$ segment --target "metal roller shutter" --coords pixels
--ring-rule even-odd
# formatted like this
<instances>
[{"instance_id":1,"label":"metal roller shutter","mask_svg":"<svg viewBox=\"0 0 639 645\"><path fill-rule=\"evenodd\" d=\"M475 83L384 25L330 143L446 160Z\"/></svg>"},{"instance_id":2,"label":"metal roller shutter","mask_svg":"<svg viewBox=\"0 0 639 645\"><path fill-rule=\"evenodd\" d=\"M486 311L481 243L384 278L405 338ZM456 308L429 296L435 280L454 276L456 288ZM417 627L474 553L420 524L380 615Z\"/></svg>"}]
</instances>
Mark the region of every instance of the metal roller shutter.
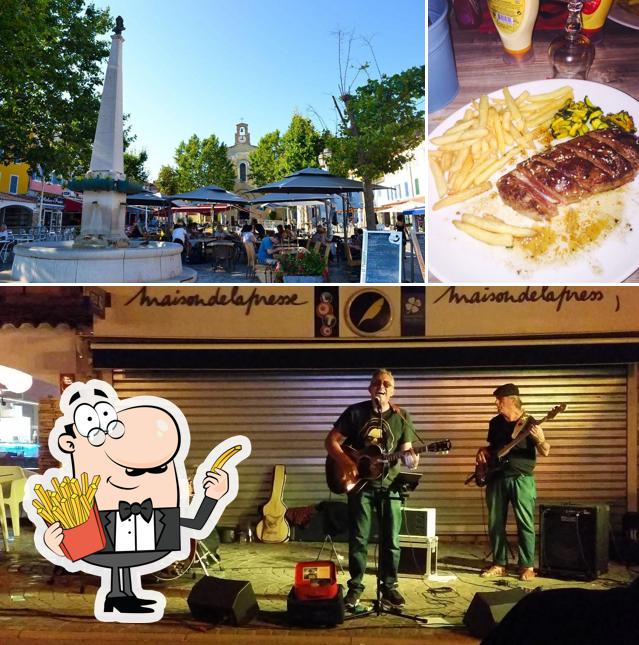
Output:
<instances>
[{"instance_id":1,"label":"metal roller shutter","mask_svg":"<svg viewBox=\"0 0 639 645\"><path fill-rule=\"evenodd\" d=\"M395 401L410 412L423 442L450 438L454 449L447 455L425 455L421 461L422 481L407 503L412 507L436 507L438 534L481 534L485 533L483 491L474 485L464 486L464 480L473 470L475 452L485 441L488 419L495 414L492 391L499 384L512 381L519 385L526 409L539 418L559 402L567 402L568 410L544 427L553 450L548 458L540 460L536 469L539 504L598 502L610 504L615 523L626 508L627 375L625 366L599 367L414 371L395 370L397 390ZM289 508L308 506L330 498L324 477L324 437L343 409L351 403L367 398L368 372L345 372L243 371L239 372L114 370L112 383L122 398L146 393L170 399L182 409L191 428L191 449L186 469L191 473L215 444L234 434L245 434L252 440L253 455L240 466L240 493L225 515L222 524L232 526L258 520L258 506L269 499L273 464L285 464L288 475L283 499Z\"/></svg>"}]
</instances>

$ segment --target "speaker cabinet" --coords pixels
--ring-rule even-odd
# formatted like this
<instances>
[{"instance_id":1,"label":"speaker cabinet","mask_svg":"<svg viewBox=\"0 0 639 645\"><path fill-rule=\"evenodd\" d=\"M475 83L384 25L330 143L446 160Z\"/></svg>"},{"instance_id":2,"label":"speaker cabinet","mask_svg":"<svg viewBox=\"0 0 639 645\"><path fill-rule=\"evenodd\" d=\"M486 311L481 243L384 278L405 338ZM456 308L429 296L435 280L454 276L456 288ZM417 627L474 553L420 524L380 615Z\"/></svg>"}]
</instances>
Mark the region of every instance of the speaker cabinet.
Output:
<instances>
[{"instance_id":1,"label":"speaker cabinet","mask_svg":"<svg viewBox=\"0 0 639 645\"><path fill-rule=\"evenodd\" d=\"M400 557L398 567L398 574L407 577L426 577L437 574L438 544L438 537L427 538L423 538L413 541L400 535Z\"/></svg>"},{"instance_id":2,"label":"speaker cabinet","mask_svg":"<svg viewBox=\"0 0 639 645\"><path fill-rule=\"evenodd\" d=\"M527 593L522 589L517 588L509 590L494 592L482 592L476 593L464 617L463 621L473 636L483 639L504 617Z\"/></svg>"},{"instance_id":3,"label":"speaker cabinet","mask_svg":"<svg viewBox=\"0 0 639 645\"><path fill-rule=\"evenodd\" d=\"M405 537L418 538L435 537L436 533L436 508L414 508L402 507L402 518L400 531L400 535Z\"/></svg>"},{"instance_id":4,"label":"speaker cabinet","mask_svg":"<svg viewBox=\"0 0 639 645\"><path fill-rule=\"evenodd\" d=\"M540 573L544 576L574 579L591 580L608 571L609 533L609 506L600 504L578 506L574 505L540 506Z\"/></svg>"},{"instance_id":5,"label":"speaker cabinet","mask_svg":"<svg viewBox=\"0 0 639 645\"><path fill-rule=\"evenodd\" d=\"M250 582L244 581L223 579L210 576L203 576L192 588L187 600L189 608L194 618L203 621L215 624L222 623L229 623L236 626L243 625L249 622L257 615L259 608Z\"/></svg>"}]
</instances>

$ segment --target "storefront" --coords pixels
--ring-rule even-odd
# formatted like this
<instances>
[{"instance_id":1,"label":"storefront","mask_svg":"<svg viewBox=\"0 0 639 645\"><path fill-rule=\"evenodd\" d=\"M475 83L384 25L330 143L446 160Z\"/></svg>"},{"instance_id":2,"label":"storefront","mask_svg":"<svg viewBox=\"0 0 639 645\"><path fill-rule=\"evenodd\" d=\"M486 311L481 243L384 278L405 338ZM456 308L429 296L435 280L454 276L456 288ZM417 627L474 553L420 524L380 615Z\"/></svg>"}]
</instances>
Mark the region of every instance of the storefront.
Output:
<instances>
[{"instance_id":1,"label":"storefront","mask_svg":"<svg viewBox=\"0 0 639 645\"><path fill-rule=\"evenodd\" d=\"M410 411L423 442L450 439L454 448L448 455L428 454L421 461L422 482L408 502L412 507L431 506L438 508L438 534L484 534L482 490L463 484L473 468L475 450L484 443L488 419L495 414L491 391L500 383L512 381L519 384L527 410L539 417L559 403L567 402L567 410L545 428L553 446L552 456L538 465L539 503L574 502L609 502L616 525L622 512L637 509L637 362L639 358L639 298L628 288L410 288L312 287L281 289L200 286L189 290L171 287L125 287L108 289L104 318L96 317L89 343L93 369L122 395L153 394L171 399L185 412L193 438L186 469L192 470L216 443L233 434L247 434L253 443L253 456L242 465L240 495L228 512L228 519L239 523L257 519L257 506L269 498L273 465L285 464L288 476L284 496L288 508L314 504L331 498L324 479L324 437L346 405L366 398L369 372L380 365L393 369L397 383L396 402Z\"/></svg>"}]
</instances>

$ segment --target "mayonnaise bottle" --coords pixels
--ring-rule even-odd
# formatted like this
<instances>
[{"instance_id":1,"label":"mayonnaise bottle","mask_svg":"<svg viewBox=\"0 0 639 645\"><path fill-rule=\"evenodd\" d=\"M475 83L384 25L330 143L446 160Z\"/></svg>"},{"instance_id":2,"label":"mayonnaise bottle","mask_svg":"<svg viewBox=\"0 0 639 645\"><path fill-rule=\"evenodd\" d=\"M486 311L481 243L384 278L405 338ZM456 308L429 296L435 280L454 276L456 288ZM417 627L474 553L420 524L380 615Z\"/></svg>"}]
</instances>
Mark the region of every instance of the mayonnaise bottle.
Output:
<instances>
[{"instance_id":1,"label":"mayonnaise bottle","mask_svg":"<svg viewBox=\"0 0 639 645\"><path fill-rule=\"evenodd\" d=\"M539 8L539 0L487 0L488 7L493 21L501 38L504 48L504 60L509 63L520 62L531 59L533 55L532 44L532 32Z\"/></svg>"}]
</instances>

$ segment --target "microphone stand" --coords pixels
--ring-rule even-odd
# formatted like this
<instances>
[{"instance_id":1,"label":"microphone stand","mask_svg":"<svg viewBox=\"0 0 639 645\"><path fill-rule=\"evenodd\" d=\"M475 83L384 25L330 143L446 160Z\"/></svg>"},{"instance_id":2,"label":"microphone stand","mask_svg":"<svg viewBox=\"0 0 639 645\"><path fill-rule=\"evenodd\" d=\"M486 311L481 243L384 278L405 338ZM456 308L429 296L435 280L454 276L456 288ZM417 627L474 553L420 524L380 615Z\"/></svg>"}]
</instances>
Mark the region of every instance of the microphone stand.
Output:
<instances>
[{"instance_id":1,"label":"microphone stand","mask_svg":"<svg viewBox=\"0 0 639 645\"><path fill-rule=\"evenodd\" d=\"M376 571L376 600L370 609L357 612L344 620L366 617L373 614L377 616L384 614L399 616L424 624L428 622L427 618L402 612L399 608L389 609L384 608L381 598L382 592L382 583L380 567L382 560L389 557L386 553L385 529L384 525L385 515L385 502L388 501L388 507L390 512L391 496L392 491L384 483L391 465L388 460L384 460L384 465L381 480L381 486L376 497L376 508L378 515L379 534L378 539L379 556ZM373 404L378 417L380 432L383 440L383 411L380 399L375 397ZM388 451L384 444L383 455L388 455Z\"/></svg>"}]
</instances>

